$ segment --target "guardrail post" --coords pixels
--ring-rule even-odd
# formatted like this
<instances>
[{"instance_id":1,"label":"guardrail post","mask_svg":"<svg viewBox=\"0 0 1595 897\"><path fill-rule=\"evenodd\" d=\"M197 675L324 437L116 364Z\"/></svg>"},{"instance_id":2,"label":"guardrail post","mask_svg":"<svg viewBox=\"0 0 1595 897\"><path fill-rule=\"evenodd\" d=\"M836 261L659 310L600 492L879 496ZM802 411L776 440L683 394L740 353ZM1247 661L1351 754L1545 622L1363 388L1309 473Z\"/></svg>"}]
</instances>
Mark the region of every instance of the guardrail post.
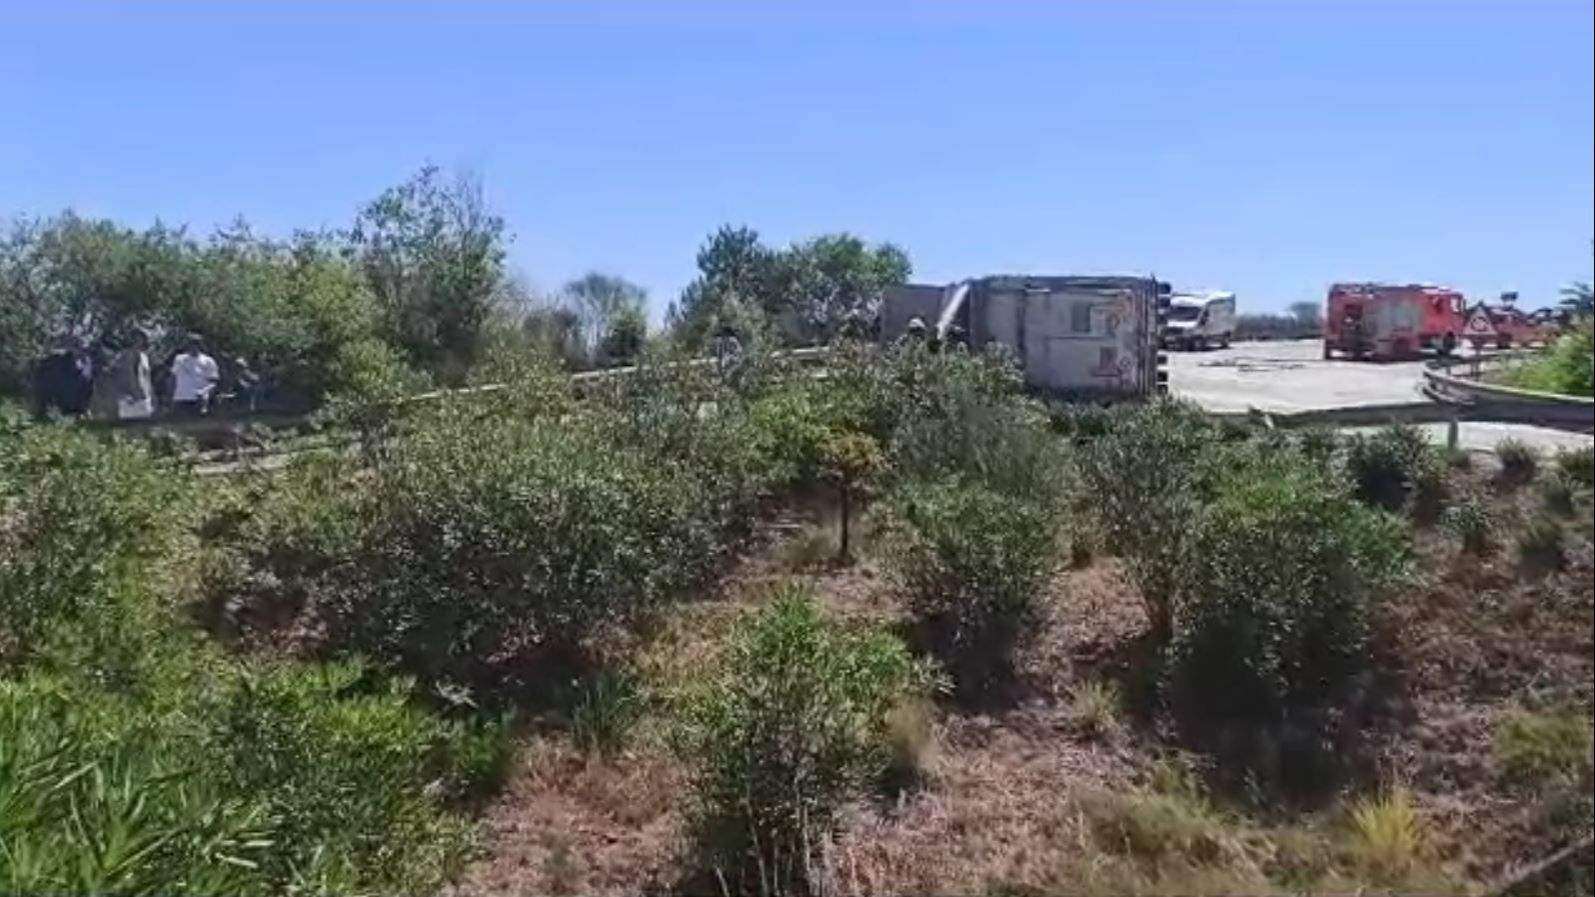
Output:
<instances>
[{"instance_id":1,"label":"guardrail post","mask_svg":"<svg viewBox=\"0 0 1595 897\"><path fill-rule=\"evenodd\" d=\"M1163 341L1171 303L1171 296L1159 293L1156 299L1155 312L1154 349L1156 353L1154 369L1155 392L1159 395L1165 395L1169 392L1167 362L1169 357L1163 350Z\"/></svg>"},{"instance_id":2,"label":"guardrail post","mask_svg":"<svg viewBox=\"0 0 1595 897\"><path fill-rule=\"evenodd\" d=\"M1454 411L1447 423L1447 432L1446 439L1447 449L1454 452L1458 449L1459 443L1459 424L1457 415Z\"/></svg>"}]
</instances>

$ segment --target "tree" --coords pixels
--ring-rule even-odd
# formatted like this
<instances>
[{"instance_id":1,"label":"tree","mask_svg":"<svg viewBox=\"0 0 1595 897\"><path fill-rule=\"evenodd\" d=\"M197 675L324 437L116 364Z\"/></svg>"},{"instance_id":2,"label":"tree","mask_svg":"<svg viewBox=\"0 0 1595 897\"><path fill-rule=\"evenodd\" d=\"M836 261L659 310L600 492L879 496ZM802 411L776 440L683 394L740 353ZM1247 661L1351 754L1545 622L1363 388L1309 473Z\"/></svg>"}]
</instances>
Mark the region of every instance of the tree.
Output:
<instances>
[{"instance_id":1,"label":"tree","mask_svg":"<svg viewBox=\"0 0 1595 897\"><path fill-rule=\"evenodd\" d=\"M1587 318L1595 313L1595 289L1589 282L1576 282L1561 291L1562 298L1559 306L1575 318Z\"/></svg>"},{"instance_id":2,"label":"tree","mask_svg":"<svg viewBox=\"0 0 1595 897\"><path fill-rule=\"evenodd\" d=\"M677 336L690 345L700 345L714 325L752 313L783 332L787 342L808 343L828 340L850 313L873 314L884 287L906 280L912 269L905 252L890 243L873 246L848 233L823 235L776 251L765 246L751 228L725 226L712 235L698 253L699 277L685 289L670 321Z\"/></svg>"},{"instance_id":3,"label":"tree","mask_svg":"<svg viewBox=\"0 0 1595 897\"><path fill-rule=\"evenodd\" d=\"M788 273L788 282L792 288L790 302L801 329L800 339L815 342L827 342L850 315L873 316L885 287L906 281L913 269L905 252L889 242L872 247L852 234L840 233L821 236L794 246L783 254L782 262Z\"/></svg>"},{"instance_id":4,"label":"tree","mask_svg":"<svg viewBox=\"0 0 1595 897\"><path fill-rule=\"evenodd\" d=\"M626 352L622 357L630 357L636 353L646 332L646 310L647 294L644 288L621 277L594 272L566 284L561 292L578 316L581 335L589 351L596 354L613 355L608 351L619 328L619 342L614 345ZM634 348L627 349L634 342Z\"/></svg>"},{"instance_id":5,"label":"tree","mask_svg":"<svg viewBox=\"0 0 1595 897\"><path fill-rule=\"evenodd\" d=\"M1289 312L1301 327L1316 329L1320 327L1322 322L1322 311L1320 303L1309 301L1301 301L1290 304Z\"/></svg>"},{"instance_id":6,"label":"tree","mask_svg":"<svg viewBox=\"0 0 1595 897\"><path fill-rule=\"evenodd\" d=\"M349 236L371 288L379 302L390 338L418 365L448 383L460 382L476 357L482 333L504 275L505 239L503 221L487 209L479 180L463 174L446 183L435 166L426 166L407 182L385 191L360 213Z\"/></svg>"},{"instance_id":7,"label":"tree","mask_svg":"<svg viewBox=\"0 0 1595 897\"><path fill-rule=\"evenodd\" d=\"M700 275L684 290L678 304L674 328L676 336L689 346L701 346L714 327L728 318L734 306L755 306L767 315L775 295L778 270L778 256L762 244L756 231L747 227L726 225L718 229L697 252L696 263Z\"/></svg>"},{"instance_id":8,"label":"tree","mask_svg":"<svg viewBox=\"0 0 1595 897\"><path fill-rule=\"evenodd\" d=\"M852 512L857 500L863 497L883 468L885 463L879 444L867 434L848 431L832 434L821 443L821 460L823 476L836 485L839 502L839 535L838 562L845 563L850 561L850 527Z\"/></svg>"}]
</instances>

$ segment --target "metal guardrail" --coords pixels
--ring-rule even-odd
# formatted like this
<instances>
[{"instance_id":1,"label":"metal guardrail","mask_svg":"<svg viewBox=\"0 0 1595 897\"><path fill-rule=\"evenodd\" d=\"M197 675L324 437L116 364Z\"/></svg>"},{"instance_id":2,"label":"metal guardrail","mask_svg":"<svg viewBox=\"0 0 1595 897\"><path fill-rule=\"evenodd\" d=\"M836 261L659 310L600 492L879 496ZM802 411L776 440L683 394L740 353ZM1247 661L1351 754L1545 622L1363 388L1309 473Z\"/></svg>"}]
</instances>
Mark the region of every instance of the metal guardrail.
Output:
<instances>
[{"instance_id":1,"label":"metal guardrail","mask_svg":"<svg viewBox=\"0 0 1595 897\"><path fill-rule=\"evenodd\" d=\"M1595 433L1595 399L1546 393L1484 382L1482 378L1486 372L1530 359L1540 353L1515 351L1468 357L1438 359L1424 366L1422 389L1424 394L1435 401L1457 406L1468 419L1533 424ZM1453 373L1459 368L1465 368L1465 374Z\"/></svg>"}]
</instances>

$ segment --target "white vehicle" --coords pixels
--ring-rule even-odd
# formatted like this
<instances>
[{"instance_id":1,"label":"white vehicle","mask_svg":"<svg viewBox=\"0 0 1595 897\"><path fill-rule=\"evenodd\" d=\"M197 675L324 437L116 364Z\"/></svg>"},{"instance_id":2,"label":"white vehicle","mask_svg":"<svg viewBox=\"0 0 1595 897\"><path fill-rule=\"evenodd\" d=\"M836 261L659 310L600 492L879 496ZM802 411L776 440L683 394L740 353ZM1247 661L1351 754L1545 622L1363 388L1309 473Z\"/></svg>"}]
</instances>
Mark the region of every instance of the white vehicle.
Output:
<instances>
[{"instance_id":1,"label":"white vehicle","mask_svg":"<svg viewBox=\"0 0 1595 897\"><path fill-rule=\"evenodd\" d=\"M1223 291L1206 291L1197 293L1176 293L1171 296L1163 337L1164 345L1171 348L1202 349L1214 346L1227 347L1231 341L1235 327L1236 301L1234 293Z\"/></svg>"}]
</instances>

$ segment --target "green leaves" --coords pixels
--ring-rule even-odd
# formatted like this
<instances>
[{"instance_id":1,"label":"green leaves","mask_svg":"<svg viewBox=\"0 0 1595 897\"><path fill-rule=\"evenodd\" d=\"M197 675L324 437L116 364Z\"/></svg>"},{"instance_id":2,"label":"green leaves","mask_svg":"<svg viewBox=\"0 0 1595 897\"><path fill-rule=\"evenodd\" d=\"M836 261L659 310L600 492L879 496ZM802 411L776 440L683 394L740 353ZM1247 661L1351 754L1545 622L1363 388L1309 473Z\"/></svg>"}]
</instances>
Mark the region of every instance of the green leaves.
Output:
<instances>
[{"instance_id":1,"label":"green leaves","mask_svg":"<svg viewBox=\"0 0 1595 897\"><path fill-rule=\"evenodd\" d=\"M885 771L888 760L884 737L891 709L929 686L928 671L913 662L901 643L881 631L848 629L826 620L811 596L790 588L773 593L768 606L734 633L729 660L713 679L686 700L679 746L696 770L697 833L715 870L731 883L731 893L793 894L802 890L813 853L843 802L863 791Z\"/></svg>"}]
</instances>

